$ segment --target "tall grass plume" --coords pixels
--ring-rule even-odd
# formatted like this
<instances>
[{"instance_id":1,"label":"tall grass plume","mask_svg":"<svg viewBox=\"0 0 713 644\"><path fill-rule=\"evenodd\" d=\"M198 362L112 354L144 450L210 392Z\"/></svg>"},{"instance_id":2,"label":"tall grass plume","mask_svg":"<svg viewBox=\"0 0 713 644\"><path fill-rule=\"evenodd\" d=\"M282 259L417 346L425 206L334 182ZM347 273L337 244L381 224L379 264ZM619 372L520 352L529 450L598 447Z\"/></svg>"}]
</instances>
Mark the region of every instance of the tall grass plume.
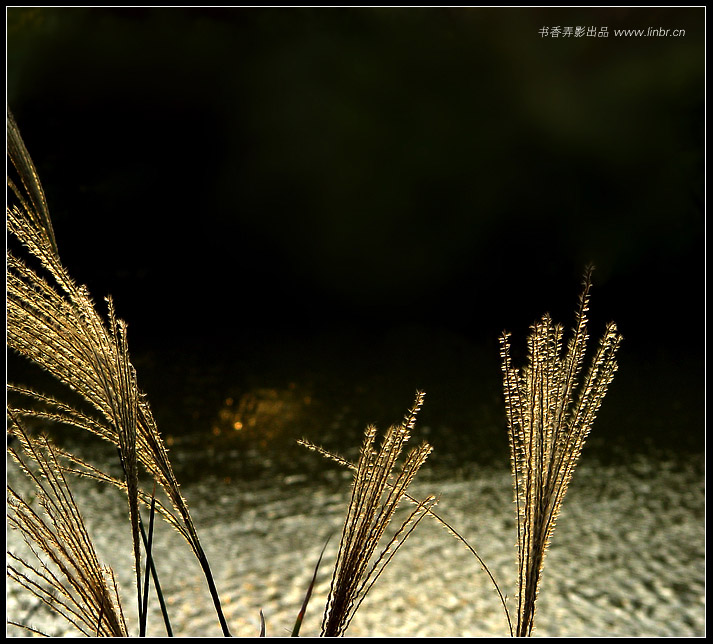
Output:
<instances>
[{"instance_id":1,"label":"tall grass plume","mask_svg":"<svg viewBox=\"0 0 713 644\"><path fill-rule=\"evenodd\" d=\"M545 557L566 492L586 439L617 368L616 355L622 340L613 321L607 325L589 368L582 378L588 336L587 327L592 267L587 267L572 334L564 351L563 326L554 324L547 314L532 326L527 342L527 363L519 370L512 365L510 335L505 331L500 338L505 404L514 483L518 533L518 602L515 636L530 636L533 630L536 604Z\"/></svg>"},{"instance_id":2,"label":"tall grass plume","mask_svg":"<svg viewBox=\"0 0 713 644\"><path fill-rule=\"evenodd\" d=\"M436 501L432 496L421 501L384 545L382 539L408 487L433 449L426 441L409 451L401 465L396 464L409 438L425 395L419 391L413 406L399 425L392 425L383 436L379 448L374 447L378 429L370 424L365 432L353 480L351 497L343 530L322 625L322 636L342 636L369 591L402 544ZM302 441L305 446L324 452L310 443Z\"/></svg>"},{"instance_id":3,"label":"tall grass plume","mask_svg":"<svg viewBox=\"0 0 713 644\"><path fill-rule=\"evenodd\" d=\"M35 389L10 385L8 411L16 418L35 418L71 426L90 432L116 445L126 477L119 481L85 464L80 464L84 474L115 484L127 493L139 607L143 605L141 586L141 550L139 506L150 498L139 489L138 474L140 465L165 493L169 504L161 504L158 510L186 539L201 564L224 635L229 632L209 565L147 400L138 387L136 373L129 356L126 324L117 318L111 298L107 298L106 320L98 311L86 287L74 283L60 259L46 201L37 173L12 114L8 114L7 129L9 168L16 176L8 176L9 197L7 211L7 227L14 245L7 252L7 346L38 366L66 388L68 396L55 398Z\"/></svg>"}]
</instances>

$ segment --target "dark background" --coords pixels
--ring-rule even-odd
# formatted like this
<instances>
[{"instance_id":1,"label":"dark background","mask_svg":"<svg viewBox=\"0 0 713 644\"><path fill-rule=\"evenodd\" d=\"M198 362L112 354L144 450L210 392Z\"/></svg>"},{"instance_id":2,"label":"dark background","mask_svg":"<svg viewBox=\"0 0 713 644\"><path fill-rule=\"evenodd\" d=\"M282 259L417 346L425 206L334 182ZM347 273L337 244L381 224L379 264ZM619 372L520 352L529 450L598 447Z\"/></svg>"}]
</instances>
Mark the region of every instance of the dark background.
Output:
<instances>
[{"instance_id":1,"label":"dark background","mask_svg":"<svg viewBox=\"0 0 713 644\"><path fill-rule=\"evenodd\" d=\"M111 292L120 315L129 321L131 345L139 356L150 348L165 367L191 352L235 359L244 371L261 362L299 369L321 357L358 362L365 371L397 370L409 389L432 387L443 415L460 393L454 375L467 370L466 358L485 356L486 400L499 388L497 336L508 327L523 345L528 325L546 311L570 325L585 264L595 263L591 334L598 337L607 321L615 319L625 339L608 419L618 433L633 430L703 449L704 261L704 9L312 9L8 8L8 99L47 192L61 256L76 280L87 284L97 300ZM540 36L542 26L607 27L609 38L553 38ZM613 37L615 28L685 28L685 37ZM146 369L147 390L160 389L162 377ZM404 409L410 400L399 397L394 404Z\"/></svg>"}]
</instances>

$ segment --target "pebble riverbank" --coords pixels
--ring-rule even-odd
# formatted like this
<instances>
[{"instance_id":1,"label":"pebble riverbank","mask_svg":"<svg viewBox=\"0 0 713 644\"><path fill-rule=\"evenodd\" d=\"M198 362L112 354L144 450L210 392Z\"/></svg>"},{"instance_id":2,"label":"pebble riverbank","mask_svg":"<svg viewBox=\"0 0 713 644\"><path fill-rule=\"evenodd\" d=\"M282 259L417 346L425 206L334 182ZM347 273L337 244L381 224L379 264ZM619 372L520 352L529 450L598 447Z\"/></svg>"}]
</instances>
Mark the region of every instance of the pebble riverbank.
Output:
<instances>
[{"instance_id":1,"label":"pebble riverbank","mask_svg":"<svg viewBox=\"0 0 713 644\"><path fill-rule=\"evenodd\" d=\"M537 636L585 637L701 636L705 635L704 482L702 462L639 456L626 464L604 465L582 462L570 487L545 565L535 632ZM233 636L256 636L259 632L259 610L264 612L268 636L289 636L322 546L331 537L301 632L304 637L318 635L349 490L348 474L337 469L316 483L307 476L291 475L275 487L204 480L183 489L213 569ZM508 636L508 626L497 594L471 554L440 526L431 520L422 522L376 584L349 627L348 636L425 637ZM441 495L436 511L461 532L484 559L505 592L512 596L515 580L515 529L512 509L510 473L502 468L477 468L451 479L439 475L413 485L414 496ZM220 636L220 631L201 573L186 544L162 523L156 534L156 557L176 636ZM130 540L123 501L115 492L86 482L77 482L77 497L101 557L116 570L124 596L124 607L130 630L135 627ZM53 635L70 635L74 632L11 582L7 592L7 616ZM165 635L155 601L148 635ZM8 531L8 549L23 551L17 533ZM18 479L17 467L9 463L8 480ZM8 637L28 635L13 627L8 627Z\"/></svg>"}]
</instances>

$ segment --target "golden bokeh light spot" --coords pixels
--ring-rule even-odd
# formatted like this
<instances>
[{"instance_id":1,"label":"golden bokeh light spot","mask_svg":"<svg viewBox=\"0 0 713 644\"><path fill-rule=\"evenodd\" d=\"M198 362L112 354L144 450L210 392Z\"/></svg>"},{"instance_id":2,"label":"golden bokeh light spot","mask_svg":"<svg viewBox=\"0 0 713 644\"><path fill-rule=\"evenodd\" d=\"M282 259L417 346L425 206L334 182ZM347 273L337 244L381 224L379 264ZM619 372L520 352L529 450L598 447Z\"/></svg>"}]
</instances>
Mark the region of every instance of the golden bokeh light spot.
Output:
<instances>
[{"instance_id":1,"label":"golden bokeh light spot","mask_svg":"<svg viewBox=\"0 0 713 644\"><path fill-rule=\"evenodd\" d=\"M304 412L305 407L313 403L311 393L300 389L295 383L291 383L285 388L276 388L268 387L251 389L239 395L227 396L223 399L223 404L217 412L213 434L235 435L238 431L243 438L258 439L258 444L265 445L284 433L288 427L292 427Z\"/></svg>"}]
</instances>

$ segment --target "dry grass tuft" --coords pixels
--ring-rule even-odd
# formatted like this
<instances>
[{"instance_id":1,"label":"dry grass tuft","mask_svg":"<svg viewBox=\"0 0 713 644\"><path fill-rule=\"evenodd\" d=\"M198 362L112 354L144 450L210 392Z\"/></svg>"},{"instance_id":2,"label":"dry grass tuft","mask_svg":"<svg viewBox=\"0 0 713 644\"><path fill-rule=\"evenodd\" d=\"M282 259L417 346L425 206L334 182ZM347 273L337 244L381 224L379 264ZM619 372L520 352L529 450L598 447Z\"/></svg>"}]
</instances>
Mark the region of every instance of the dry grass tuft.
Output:
<instances>
[{"instance_id":1,"label":"dry grass tuft","mask_svg":"<svg viewBox=\"0 0 713 644\"><path fill-rule=\"evenodd\" d=\"M597 412L617 369L616 354L622 340L614 323L608 324L589 369L581 382L587 339L587 315L593 267L589 267L585 274L573 333L563 354L563 327L553 324L548 314L531 326L526 363L521 371L511 365L509 333L501 335L501 352L505 399L518 521L518 615L515 636L528 636L532 634L536 602L545 556L566 491Z\"/></svg>"},{"instance_id":2,"label":"dry grass tuft","mask_svg":"<svg viewBox=\"0 0 713 644\"><path fill-rule=\"evenodd\" d=\"M322 636L339 636L344 634L356 612L371 588L400 547L423 517L427 514L436 502L435 497L429 497L420 502L383 547L379 545L408 487L433 449L425 442L409 451L401 465L397 467L397 461L409 439L425 394L418 392L415 403L400 425L391 426L385 434L378 449L374 447L377 431L372 424L366 429L353 481L351 498L344 525L331 585L322 625ZM326 454L323 450L303 440L303 445ZM344 460L326 453L340 462ZM380 553L374 556L380 547Z\"/></svg>"},{"instance_id":3,"label":"dry grass tuft","mask_svg":"<svg viewBox=\"0 0 713 644\"><path fill-rule=\"evenodd\" d=\"M9 393L25 401L20 408L15 401L8 404L8 411L17 418L33 417L73 426L93 433L118 447L126 481L120 482L88 466L84 470L95 477L117 484L126 490L134 549L138 602L141 607L141 541L139 523L139 503L149 498L138 487L138 466L142 466L165 492L171 508L161 505L159 511L188 541L204 572L224 634L229 634L209 565L147 401L138 388L135 370L129 356L125 323L116 318L112 301L108 298L107 322L97 311L87 289L72 280L60 260L43 191L14 119L9 114L7 125L8 155L19 179L7 178L12 198L7 209L7 230L24 249L21 256L9 249L7 257L7 339L9 347L47 372L79 398L81 404L56 399L34 390L9 385Z\"/></svg>"},{"instance_id":4,"label":"dry grass tuft","mask_svg":"<svg viewBox=\"0 0 713 644\"><path fill-rule=\"evenodd\" d=\"M13 448L8 448L12 456L35 485L37 501L44 512L46 519L41 516L14 490L8 485L8 525L19 530L37 562L31 563L9 553L8 576L14 580L66 619L86 636L127 636L127 630L112 570L101 566L66 480L56 451L45 437L30 438L17 419L11 416L14 433L29 462Z\"/></svg>"}]
</instances>

